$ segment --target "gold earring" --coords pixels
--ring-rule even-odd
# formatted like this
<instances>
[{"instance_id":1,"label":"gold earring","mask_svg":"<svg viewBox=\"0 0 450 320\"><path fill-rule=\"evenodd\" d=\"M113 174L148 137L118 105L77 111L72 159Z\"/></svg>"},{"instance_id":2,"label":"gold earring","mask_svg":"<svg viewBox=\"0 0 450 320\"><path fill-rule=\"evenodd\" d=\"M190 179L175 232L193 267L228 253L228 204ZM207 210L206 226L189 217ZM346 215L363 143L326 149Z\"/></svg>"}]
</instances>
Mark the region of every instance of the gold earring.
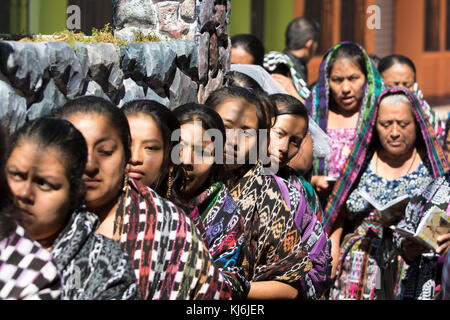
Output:
<instances>
[{"instance_id":1,"label":"gold earring","mask_svg":"<svg viewBox=\"0 0 450 320\"><path fill-rule=\"evenodd\" d=\"M124 174L123 188L122 189L124 193L127 189L128 185L128 178L127 174Z\"/></svg>"},{"instance_id":2,"label":"gold earring","mask_svg":"<svg viewBox=\"0 0 450 320\"><path fill-rule=\"evenodd\" d=\"M172 171L170 171L168 179L168 188L166 194L166 198L169 198L171 195L173 183Z\"/></svg>"}]
</instances>

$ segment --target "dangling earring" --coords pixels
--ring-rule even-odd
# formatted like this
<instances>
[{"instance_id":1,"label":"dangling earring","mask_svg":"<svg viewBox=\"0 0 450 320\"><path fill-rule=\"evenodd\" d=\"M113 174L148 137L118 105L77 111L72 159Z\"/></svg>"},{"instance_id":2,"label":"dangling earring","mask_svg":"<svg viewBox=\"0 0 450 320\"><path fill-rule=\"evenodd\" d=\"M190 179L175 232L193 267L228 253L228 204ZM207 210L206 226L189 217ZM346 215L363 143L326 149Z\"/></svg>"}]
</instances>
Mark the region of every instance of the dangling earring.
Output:
<instances>
[{"instance_id":1,"label":"dangling earring","mask_svg":"<svg viewBox=\"0 0 450 320\"><path fill-rule=\"evenodd\" d=\"M123 188L122 189L124 193L127 189L128 187L128 178L127 174L124 174Z\"/></svg>"},{"instance_id":2,"label":"dangling earring","mask_svg":"<svg viewBox=\"0 0 450 320\"><path fill-rule=\"evenodd\" d=\"M174 180L172 176L172 170L173 172L172 168L169 172L168 183L166 195L166 198L169 198L171 195L173 183L173 179Z\"/></svg>"}]
</instances>

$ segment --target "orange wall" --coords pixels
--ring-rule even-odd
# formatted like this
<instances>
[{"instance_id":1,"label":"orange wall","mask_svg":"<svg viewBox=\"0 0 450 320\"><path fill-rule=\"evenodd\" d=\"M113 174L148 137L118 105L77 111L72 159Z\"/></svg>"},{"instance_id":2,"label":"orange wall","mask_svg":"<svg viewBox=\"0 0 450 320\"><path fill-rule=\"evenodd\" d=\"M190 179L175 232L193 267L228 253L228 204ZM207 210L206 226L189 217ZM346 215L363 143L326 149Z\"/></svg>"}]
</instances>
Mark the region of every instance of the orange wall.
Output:
<instances>
[{"instance_id":1,"label":"orange wall","mask_svg":"<svg viewBox=\"0 0 450 320\"><path fill-rule=\"evenodd\" d=\"M396 4L395 29L395 53L406 55L413 60L417 70L417 80L425 97L441 97L450 95L450 51L428 52L424 52L425 14L425 4L424 0L397 0ZM444 45L445 27L444 23L445 19L441 19L441 49ZM445 6L446 0L440 3L444 6L441 11L444 18Z\"/></svg>"}]
</instances>

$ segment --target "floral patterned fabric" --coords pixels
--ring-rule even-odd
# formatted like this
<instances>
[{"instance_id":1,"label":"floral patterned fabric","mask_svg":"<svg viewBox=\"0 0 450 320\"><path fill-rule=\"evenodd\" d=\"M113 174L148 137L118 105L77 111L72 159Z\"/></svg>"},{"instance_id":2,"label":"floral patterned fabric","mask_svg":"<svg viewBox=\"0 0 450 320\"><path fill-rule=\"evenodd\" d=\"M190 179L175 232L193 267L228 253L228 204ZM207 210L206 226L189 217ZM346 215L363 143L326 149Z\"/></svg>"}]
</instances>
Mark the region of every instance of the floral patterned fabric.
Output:
<instances>
[{"instance_id":1,"label":"floral patterned fabric","mask_svg":"<svg viewBox=\"0 0 450 320\"><path fill-rule=\"evenodd\" d=\"M331 149L331 153L328 159L327 168L328 172L328 176L339 177L344 167L346 161L352 150L353 144L355 140L356 133L356 129L345 128L343 129L327 129L327 134L332 142L330 145Z\"/></svg>"},{"instance_id":2,"label":"floral patterned fabric","mask_svg":"<svg viewBox=\"0 0 450 320\"><path fill-rule=\"evenodd\" d=\"M135 276L127 255L117 243L95 232L99 225L99 220L96 215L87 211L84 205L73 213L68 223L55 241L50 252L53 256L59 272L62 276L62 300L131 300L140 299Z\"/></svg>"},{"instance_id":3,"label":"floral patterned fabric","mask_svg":"<svg viewBox=\"0 0 450 320\"><path fill-rule=\"evenodd\" d=\"M414 260L409 262L409 267L400 285L400 299L407 299L430 300L434 298L436 285L439 281L438 266L438 256L434 251L424 254ZM447 172L444 176L440 177L427 186L423 192L412 199L408 205L405 212L405 218L397 225L408 230L415 232L421 220L425 214L435 206L440 208L445 211L448 209L450 201L450 172ZM394 242L396 247L400 252L401 244L404 237L394 234Z\"/></svg>"},{"instance_id":4,"label":"floral patterned fabric","mask_svg":"<svg viewBox=\"0 0 450 320\"><path fill-rule=\"evenodd\" d=\"M389 229L383 228L375 211L366 200L359 195L359 191L363 190L384 205L398 197L406 194L410 197L424 189L433 178L427 165L421 164L418 169L400 178L390 181L383 178L372 172L368 165L356 187L351 193L346 202L347 216L355 225L354 232L347 234L342 241L336 280L330 293L331 299L365 299L369 300L378 299L392 299L399 294L398 284L403 276L406 265L392 245L392 233Z\"/></svg>"},{"instance_id":5,"label":"floral patterned fabric","mask_svg":"<svg viewBox=\"0 0 450 320\"><path fill-rule=\"evenodd\" d=\"M244 227L242 218L238 207L224 183L218 182L199 195L192 203L193 209L189 215L196 225L216 264L224 274L230 285L233 289L233 299L241 299L246 297L250 288L250 284L245 278L240 267L241 250L244 239Z\"/></svg>"}]
</instances>

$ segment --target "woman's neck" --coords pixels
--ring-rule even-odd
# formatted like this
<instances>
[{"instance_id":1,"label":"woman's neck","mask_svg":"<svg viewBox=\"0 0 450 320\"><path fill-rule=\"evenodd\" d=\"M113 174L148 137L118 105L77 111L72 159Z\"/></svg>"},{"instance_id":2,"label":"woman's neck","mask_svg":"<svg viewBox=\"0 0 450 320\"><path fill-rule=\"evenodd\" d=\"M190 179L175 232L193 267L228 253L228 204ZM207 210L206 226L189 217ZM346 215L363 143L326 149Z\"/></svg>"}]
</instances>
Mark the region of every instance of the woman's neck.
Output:
<instances>
[{"instance_id":1,"label":"woman's neck","mask_svg":"<svg viewBox=\"0 0 450 320\"><path fill-rule=\"evenodd\" d=\"M346 111L339 108L330 106L328 117L328 121L327 128L329 129L356 128L359 116L359 109Z\"/></svg>"},{"instance_id":2,"label":"woman's neck","mask_svg":"<svg viewBox=\"0 0 450 320\"><path fill-rule=\"evenodd\" d=\"M60 232L58 232L46 238L38 240L38 241L42 247L46 249L48 251L50 251L52 247Z\"/></svg>"},{"instance_id":3,"label":"woman's neck","mask_svg":"<svg viewBox=\"0 0 450 320\"><path fill-rule=\"evenodd\" d=\"M390 167L395 168L400 168L406 165L407 165L408 160L410 160L414 157L417 152L416 148L414 147L401 155L396 155L390 154L383 149L378 150L377 153L377 157L383 162L389 165Z\"/></svg>"}]
</instances>

